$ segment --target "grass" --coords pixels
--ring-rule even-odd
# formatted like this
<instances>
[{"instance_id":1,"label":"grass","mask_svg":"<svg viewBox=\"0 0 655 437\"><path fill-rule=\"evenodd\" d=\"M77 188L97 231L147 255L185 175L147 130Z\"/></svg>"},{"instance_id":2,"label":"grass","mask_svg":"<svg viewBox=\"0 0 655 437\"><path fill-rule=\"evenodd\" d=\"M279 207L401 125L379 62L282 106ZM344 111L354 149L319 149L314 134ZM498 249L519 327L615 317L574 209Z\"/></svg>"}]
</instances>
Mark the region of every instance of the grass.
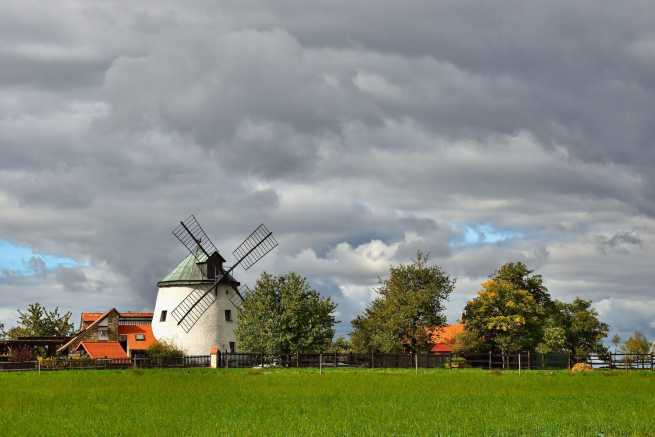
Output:
<instances>
[{"instance_id":1,"label":"grass","mask_svg":"<svg viewBox=\"0 0 655 437\"><path fill-rule=\"evenodd\" d=\"M321 376L314 369L256 370L171 369L167 370L75 371L0 374L0 435L199 435L521 435L654 435L655 428L655 372L593 372L573 375L566 372L490 372L478 370L421 370L417 376L412 370L358 370L330 369Z\"/></svg>"}]
</instances>

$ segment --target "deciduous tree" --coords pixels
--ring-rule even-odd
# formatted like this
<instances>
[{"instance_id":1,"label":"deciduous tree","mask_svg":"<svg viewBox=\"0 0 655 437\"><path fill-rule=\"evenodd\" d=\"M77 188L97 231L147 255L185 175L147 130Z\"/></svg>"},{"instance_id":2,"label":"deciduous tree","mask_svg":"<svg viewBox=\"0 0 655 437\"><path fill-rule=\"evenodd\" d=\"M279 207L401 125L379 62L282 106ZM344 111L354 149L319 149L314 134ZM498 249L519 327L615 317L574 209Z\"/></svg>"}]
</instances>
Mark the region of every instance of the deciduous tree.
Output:
<instances>
[{"instance_id":1,"label":"deciduous tree","mask_svg":"<svg viewBox=\"0 0 655 437\"><path fill-rule=\"evenodd\" d=\"M508 280L494 278L486 281L482 284L482 289L475 298L469 301L465 307L464 318L466 330L482 339L485 346L506 353L522 349L533 349L543 340L543 325L546 315L544 306L539 304L533 294L529 291L518 287Z\"/></svg>"},{"instance_id":2,"label":"deciduous tree","mask_svg":"<svg viewBox=\"0 0 655 437\"><path fill-rule=\"evenodd\" d=\"M651 350L651 345L647 338L643 335L640 331L636 330L631 337L626 340L621 347L621 351L625 353L632 354L648 354Z\"/></svg>"},{"instance_id":3,"label":"deciduous tree","mask_svg":"<svg viewBox=\"0 0 655 437\"><path fill-rule=\"evenodd\" d=\"M419 251L415 260L411 264L391 266L388 279L382 281L377 291L378 297L365 309L364 313L352 321L352 343L355 350L366 351L375 350L385 352L401 351L405 345L414 351L427 349L431 343L430 329L446 323L445 304L454 288L455 280L450 278L438 265L429 264L429 256Z\"/></svg>"},{"instance_id":4,"label":"deciduous tree","mask_svg":"<svg viewBox=\"0 0 655 437\"><path fill-rule=\"evenodd\" d=\"M278 276L262 273L253 290L244 296L243 307L235 333L242 350L276 355L312 351L324 351L330 346L334 333L335 318L334 313L336 306L329 297L323 297L309 285L306 279L295 273Z\"/></svg>"},{"instance_id":5,"label":"deciduous tree","mask_svg":"<svg viewBox=\"0 0 655 437\"><path fill-rule=\"evenodd\" d=\"M49 312L44 306L39 303L33 304L29 304L25 312L18 310L19 317L17 326L8 330L7 335L11 338L16 338L26 336L67 336L73 333L74 327L71 321L72 313L68 312L60 315L58 307Z\"/></svg>"},{"instance_id":6,"label":"deciduous tree","mask_svg":"<svg viewBox=\"0 0 655 437\"><path fill-rule=\"evenodd\" d=\"M549 322L551 326L557 326L563 328L565 335L565 349L575 355L585 355L592 352L602 353L607 351L602 341L607 335L609 330L609 326L599 320L598 312L593 308L591 300L586 300L579 298L575 298L572 303L567 303L559 301L555 301Z\"/></svg>"}]
</instances>

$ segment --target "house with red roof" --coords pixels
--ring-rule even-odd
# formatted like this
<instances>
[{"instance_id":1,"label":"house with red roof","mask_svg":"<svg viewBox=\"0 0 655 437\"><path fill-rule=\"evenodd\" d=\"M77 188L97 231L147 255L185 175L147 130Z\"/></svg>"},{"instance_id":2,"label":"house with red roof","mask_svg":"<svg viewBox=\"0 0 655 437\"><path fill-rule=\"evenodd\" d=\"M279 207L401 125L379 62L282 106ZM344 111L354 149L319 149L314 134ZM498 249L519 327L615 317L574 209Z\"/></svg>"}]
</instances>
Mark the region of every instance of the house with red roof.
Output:
<instances>
[{"instance_id":1,"label":"house with red roof","mask_svg":"<svg viewBox=\"0 0 655 437\"><path fill-rule=\"evenodd\" d=\"M433 329L431 333L432 339L432 344L431 353L452 353L456 342L456 337L460 334L464 332L465 328L463 323L455 323L453 324L447 325Z\"/></svg>"},{"instance_id":2,"label":"house with red roof","mask_svg":"<svg viewBox=\"0 0 655 437\"><path fill-rule=\"evenodd\" d=\"M72 338L57 350L58 353L64 353L70 355L98 359L102 358L111 359L125 359L143 356L148 348L155 340L151 327L153 312L119 312L114 308L106 312L82 312L80 320L80 329Z\"/></svg>"}]
</instances>

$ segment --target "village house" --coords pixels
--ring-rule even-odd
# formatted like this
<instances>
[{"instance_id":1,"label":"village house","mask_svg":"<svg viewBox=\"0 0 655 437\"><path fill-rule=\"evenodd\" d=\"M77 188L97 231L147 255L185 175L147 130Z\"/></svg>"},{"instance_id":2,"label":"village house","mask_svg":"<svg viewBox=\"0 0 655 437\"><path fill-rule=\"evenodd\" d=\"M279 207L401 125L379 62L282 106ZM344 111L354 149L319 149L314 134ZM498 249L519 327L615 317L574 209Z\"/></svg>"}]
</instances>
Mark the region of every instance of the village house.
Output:
<instances>
[{"instance_id":1,"label":"village house","mask_svg":"<svg viewBox=\"0 0 655 437\"><path fill-rule=\"evenodd\" d=\"M94 359L124 359L142 357L150 345L155 341L152 331L151 325L153 313L149 312L119 312L114 308L106 312L82 312L80 320L80 328L77 334L56 351L71 356L87 357Z\"/></svg>"},{"instance_id":2,"label":"village house","mask_svg":"<svg viewBox=\"0 0 655 437\"><path fill-rule=\"evenodd\" d=\"M455 324L446 325L433 330L432 335L432 347L430 352L439 354L444 353L452 353L454 350L454 346L456 342L456 337L465 331L465 327L463 323L453 323Z\"/></svg>"}]
</instances>

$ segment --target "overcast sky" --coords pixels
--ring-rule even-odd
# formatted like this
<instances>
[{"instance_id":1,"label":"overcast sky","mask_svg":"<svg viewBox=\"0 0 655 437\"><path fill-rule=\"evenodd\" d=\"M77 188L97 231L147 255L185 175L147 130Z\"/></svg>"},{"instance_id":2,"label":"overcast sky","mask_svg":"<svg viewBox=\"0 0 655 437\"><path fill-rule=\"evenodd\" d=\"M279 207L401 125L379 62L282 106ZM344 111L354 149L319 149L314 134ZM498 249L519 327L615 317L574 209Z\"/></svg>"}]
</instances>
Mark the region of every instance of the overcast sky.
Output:
<instances>
[{"instance_id":1,"label":"overcast sky","mask_svg":"<svg viewBox=\"0 0 655 437\"><path fill-rule=\"evenodd\" d=\"M234 247L261 221L275 232L281 246L249 272L236 272L237 279L251 285L262 270L277 273L297 271L308 277L315 288L338 301L339 334L348 333L350 319L370 301L379 277L384 277L390 264L408 262L420 248L458 281L448 308L449 321L455 321L484 278L506 261L523 261L543 276L554 298L568 300L578 296L591 300L614 332L624 336L636 328L655 338L655 296L653 292L655 241L655 11L652 2L580 1L316 1L96 2L3 0L0 4L0 322L14 323L17 309L36 301L68 311L153 309L157 283L185 254L170 232L176 222L194 212L228 260Z\"/></svg>"}]
</instances>

